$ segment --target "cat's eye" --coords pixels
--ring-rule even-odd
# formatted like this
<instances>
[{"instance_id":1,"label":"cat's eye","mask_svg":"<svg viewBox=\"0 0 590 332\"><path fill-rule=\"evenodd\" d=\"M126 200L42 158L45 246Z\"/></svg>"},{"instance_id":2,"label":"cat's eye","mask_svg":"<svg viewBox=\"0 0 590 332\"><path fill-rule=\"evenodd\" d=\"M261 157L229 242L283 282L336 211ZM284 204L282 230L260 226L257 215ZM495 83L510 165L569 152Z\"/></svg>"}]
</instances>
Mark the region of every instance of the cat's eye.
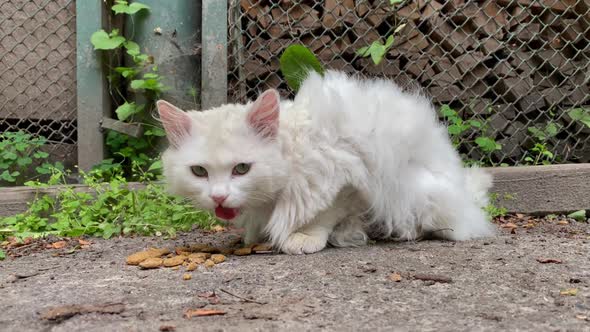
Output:
<instances>
[{"instance_id":1,"label":"cat's eye","mask_svg":"<svg viewBox=\"0 0 590 332\"><path fill-rule=\"evenodd\" d=\"M247 163L239 163L233 168L232 173L234 175L243 175L247 173L250 169L251 168L251 164Z\"/></svg>"},{"instance_id":2,"label":"cat's eye","mask_svg":"<svg viewBox=\"0 0 590 332\"><path fill-rule=\"evenodd\" d=\"M208 176L208 172L207 171L204 167L197 165L193 166L190 167L190 168L193 174L198 177L206 177Z\"/></svg>"}]
</instances>

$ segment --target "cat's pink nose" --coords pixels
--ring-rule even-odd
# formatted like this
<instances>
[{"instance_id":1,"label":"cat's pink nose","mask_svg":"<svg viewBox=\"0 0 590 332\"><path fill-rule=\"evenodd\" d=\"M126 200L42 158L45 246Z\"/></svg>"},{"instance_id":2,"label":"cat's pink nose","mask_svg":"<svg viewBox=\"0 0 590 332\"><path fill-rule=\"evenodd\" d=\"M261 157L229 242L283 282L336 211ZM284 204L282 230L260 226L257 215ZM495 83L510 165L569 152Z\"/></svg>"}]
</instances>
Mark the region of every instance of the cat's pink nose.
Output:
<instances>
[{"instance_id":1,"label":"cat's pink nose","mask_svg":"<svg viewBox=\"0 0 590 332\"><path fill-rule=\"evenodd\" d=\"M212 195L214 196L210 196L213 201L218 204L222 204L227 198L229 196L225 195Z\"/></svg>"}]
</instances>

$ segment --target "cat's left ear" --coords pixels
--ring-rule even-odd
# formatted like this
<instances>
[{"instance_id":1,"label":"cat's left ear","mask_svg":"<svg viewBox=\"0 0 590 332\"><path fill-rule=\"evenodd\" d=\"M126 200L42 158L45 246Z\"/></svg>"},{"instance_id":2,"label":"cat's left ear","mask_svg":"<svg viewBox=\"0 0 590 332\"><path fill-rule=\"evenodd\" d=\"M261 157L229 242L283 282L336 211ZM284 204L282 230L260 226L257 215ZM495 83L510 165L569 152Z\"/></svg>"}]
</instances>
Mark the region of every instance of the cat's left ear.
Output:
<instances>
[{"instance_id":1,"label":"cat's left ear","mask_svg":"<svg viewBox=\"0 0 590 332\"><path fill-rule=\"evenodd\" d=\"M280 97L278 92L273 89L269 89L259 96L252 106L247 115L247 122L257 133L263 137L269 138L273 138L277 136L279 125Z\"/></svg>"},{"instance_id":2,"label":"cat's left ear","mask_svg":"<svg viewBox=\"0 0 590 332\"><path fill-rule=\"evenodd\" d=\"M177 148L182 142L191 132L191 119L186 112L163 100L158 100L156 103L160 118L161 121L166 132L166 135L171 145Z\"/></svg>"}]
</instances>

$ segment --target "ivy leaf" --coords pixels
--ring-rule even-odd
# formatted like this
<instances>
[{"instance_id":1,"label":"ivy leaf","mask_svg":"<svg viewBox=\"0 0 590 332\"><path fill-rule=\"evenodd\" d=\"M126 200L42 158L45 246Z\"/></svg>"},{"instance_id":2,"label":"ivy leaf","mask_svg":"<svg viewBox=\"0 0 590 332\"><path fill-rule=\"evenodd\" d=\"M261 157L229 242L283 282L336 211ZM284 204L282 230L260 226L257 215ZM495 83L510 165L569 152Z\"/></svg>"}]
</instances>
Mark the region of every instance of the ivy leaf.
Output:
<instances>
[{"instance_id":1,"label":"ivy leaf","mask_svg":"<svg viewBox=\"0 0 590 332\"><path fill-rule=\"evenodd\" d=\"M91 42L95 50L106 50L115 49L121 46L125 42L125 38L121 36L116 36L110 37L105 31L101 29L101 30L94 32L91 37Z\"/></svg>"},{"instance_id":2,"label":"ivy leaf","mask_svg":"<svg viewBox=\"0 0 590 332\"><path fill-rule=\"evenodd\" d=\"M580 210L571 213L566 216L569 218L570 218L574 219L578 221L585 221L586 219L586 211L584 210Z\"/></svg>"},{"instance_id":3,"label":"ivy leaf","mask_svg":"<svg viewBox=\"0 0 590 332\"><path fill-rule=\"evenodd\" d=\"M6 254L5 254L4 250L0 249L0 261L5 259L6 258Z\"/></svg>"},{"instance_id":4,"label":"ivy leaf","mask_svg":"<svg viewBox=\"0 0 590 332\"><path fill-rule=\"evenodd\" d=\"M33 154L33 156L34 158L39 159L47 158L49 155L49 154L43 151L38 151Z\"/></svg>"},{"instance_id":5,"label":"ivy leaf","mask_svg":"<svg viewBox=\"0 0 590 332\"><path fill-rule=\"evenodd\" d=\"M582 108L578 108L568 111L568 115L574 120L582 122L585 125L589 128L590 128L590 109Z\"/></svg>"},{"instance_id":6,"label":"ivy leaf","mask_svg":"<svg viewBox=\"0 0 590 332\"><path fill-rule=\"evenodd\" d=\"M448 126L448 133L451 135L458 135L464 132L463 127L463 126L455 124Z\"/></svg>"},{"instance_id":7,"label":"ivy leaf","mask_svg":"<svg viewBox=\"0 0 590 332\"><path fill-rule=\"evenodd\" d=\"M361 48L362 49L357 50L356 54L362 57L366 57L370 56L375 65L378 65L383 59L388 50L390 49L393 44L394 40L394 36L390 35L387 39L384 44L380 41L374 41L370 46ZM398 29L405 27L402 24Z\"/></svg>"},{"instance_id":8,"label":"ivy leaf","mask_svg":"<svg viewBox=\"0 0 590 332\"><path fill-rule=\"evenodd\" d=\"M131 77L135 75L136 74L136 70L134 68L126 67L117 67L116 66L115 71L119 73L125 78Z\"/></svg>"},{"instance_id":9,"label":"ivy leaf","mask_svg":"<svg viewBox=\"0 0 590 332\"><path fill-rule=\"evenodd\" d=\"M442 105L440 111L443 117L452 117L457 115L457 112L450 107L451 106L444 104L446 105Z\"/></svg>"},{"instance_id":10,"label":"ivy leaf","mask_svg":"<svg viewBox=\"0 0 590 332\"><path fill-rule=\"evenodd\" d=\"M135 56L140 54L140 48L138 44L132 41L127 41L123 44L128 54L132 56Z\"/></svg>"},{"instance_id":11,"label":"ivy leaf","mask_svg":"<svg viewBox=\"0 0 590 332\"><path fill-rule=\"evenodd\" d=\"M17 164L20 166L26 166L31 164L33 160L29 157L22 157L18 159L17 160Z\"/></svg>"},{"instance_id":12,"label":"ivy leaf","mask_svg":"<svg viewBox=\"0 0 590 332\"><path fill-rule=\"evenodd\" d=\"M488 137L480 137L476 138L475 142L482 150L483 151L487 153L497 150L501 149L501 145L496 142L492 139Z\"/></svg>"},{"instance_id":13,"label":"ivy leaf","mask_svg":"<svg viewBox=\"0 0 590 332\"><path fill-rule=\"evenodd\" d=\"M128 118L134 114L140 113L143 108L143 106L139 106L139 108L134 102L130 103L126 102L125 103L119 106L115 111L119 120L122 121L126 120Z\"/></svg>"},{"instance_id":14,"label":"ivy leaf","mask_svg":"<svg viewBox=\"0 0 590 332\"><path fill-rule=\"evenodd\" d=\"M16 153L9 151L6 152L2 154L2 156L4 159L11 160L16 160L18 157Z\"/></svg>"},{"instance_id":15,"label":"ivy leaf","mask_svg":"<svg viewBox=\"0 0 590 332\"><path fill-rule=\"evenodd\" d=\"M143 9L148 10L150 10L150 7L144 4L136 2L130 4L130 5L125 1L118 1L116 5L112 6L112 10L117 14L127 14L131 15L136 13Z\"/></svg>"},{"instance_id":16,"label":"ivy leaf","mask_svg":"<svg viewBox=\"0 0 590 332\"><path fill-rule=\"evenodd\" d=\"M324 75L324 68L312 52L306 47L302 45L291 45L285 50L280 58L280 69L287 82L289 87L294 91L298 91L301 84L311 70L315 71L321 75Z\"/></svg>"}]
</instances>

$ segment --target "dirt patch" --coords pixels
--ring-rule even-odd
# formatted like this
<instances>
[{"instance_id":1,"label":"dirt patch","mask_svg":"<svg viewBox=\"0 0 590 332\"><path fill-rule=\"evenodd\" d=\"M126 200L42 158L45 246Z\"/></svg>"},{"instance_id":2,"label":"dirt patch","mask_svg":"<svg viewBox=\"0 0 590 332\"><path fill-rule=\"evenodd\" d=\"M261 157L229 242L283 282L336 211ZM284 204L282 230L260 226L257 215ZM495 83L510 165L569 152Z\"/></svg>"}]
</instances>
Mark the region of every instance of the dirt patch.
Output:
<instances>
[{"instance_id":1,"label":"dirt patch","mask_svg":"<svg viewBox=\"0 0 590 332\"><path fill-rule=\"evenodd\" d=\"M225 261L210 269L202 268L192 271L190 280L183 280L184 268L145 270L126 264L127 255L150 248L190 247L194 243L205 243L218 248L229 245L233 238L225 233L207 234L196 232L181 235L178 239L145 238L91 239L92 244L66 255L54 254L73 250L69 244L63 248L33 251L29 255L0 261L0 325L5 331L136 330L216 331L261 330L365 330L376 329L415 330L590 330L590 226L586 223L537 220L519 218L500 222L513 223L516 227L500 227L496 238L458 243L435 241L394 243L386 242L360 248L330 249L308 256L291 256L272 254L244 256L227 256ZM103 308L108 304L117 304L104 310L79 310L65 319L53 320L43 319L43 314L55 308Z\"/></svg>"}]
</instances>

